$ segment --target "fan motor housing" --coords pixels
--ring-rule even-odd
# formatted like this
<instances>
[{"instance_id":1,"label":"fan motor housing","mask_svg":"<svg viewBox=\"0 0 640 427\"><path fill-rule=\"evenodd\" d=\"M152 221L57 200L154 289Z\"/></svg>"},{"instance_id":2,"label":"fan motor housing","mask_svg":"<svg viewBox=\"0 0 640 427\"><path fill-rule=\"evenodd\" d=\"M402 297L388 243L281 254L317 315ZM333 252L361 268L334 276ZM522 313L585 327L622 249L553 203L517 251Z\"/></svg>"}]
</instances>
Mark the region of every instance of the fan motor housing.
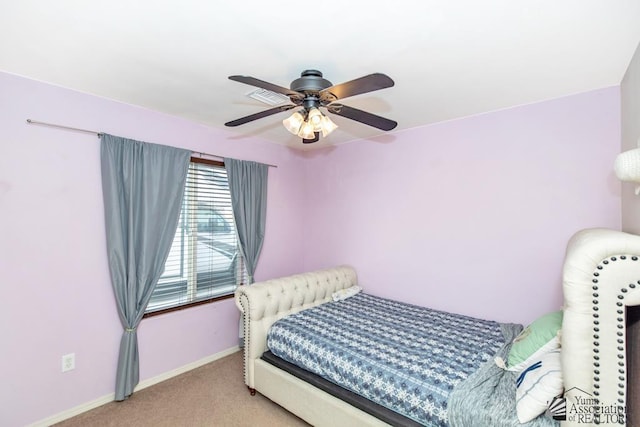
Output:
<instances>
[{"instance_id":1,"label":"fan motor housing","mask_svg":"<svg viewBox=\"0 0 640 427\"><path fill-rule=\"evenodd\" d=\"M324 89L331 87L333 84L329 81L323 78L322 72L315 70L306 70L301 73L301 77L291 82L290 89L299 92L307 93L308 92L318 92Z\"/></svg>"}]
</instances>

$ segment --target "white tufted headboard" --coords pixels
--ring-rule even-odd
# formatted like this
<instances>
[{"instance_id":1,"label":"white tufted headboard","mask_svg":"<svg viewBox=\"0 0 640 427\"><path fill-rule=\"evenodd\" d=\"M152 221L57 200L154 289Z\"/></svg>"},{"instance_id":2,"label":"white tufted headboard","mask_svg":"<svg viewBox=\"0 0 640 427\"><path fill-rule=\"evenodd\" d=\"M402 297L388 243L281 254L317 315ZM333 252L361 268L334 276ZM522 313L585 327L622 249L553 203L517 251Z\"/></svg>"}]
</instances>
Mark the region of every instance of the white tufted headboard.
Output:
<instances>
[{"instance_id":1,"label":"white tufted headboard","mask_svg":"<svg viewBox=\"0 0 640 427\"><path fill-rule=\"evenodd\" d=\"M330 301L333 292L357 285L357 278L355 270L347 265L338 267L255 283L251 285L239 287L235 293L236 304L243 315L244 335L244 370L245 382L250 389L254 389L254 361L260 358L267 349L266 344L266 336L271 325L277 320L289 314Z\"/></svg>"},{"instance_id":2,"label":"white tufted headboard","mask_svg":"<svg viewBox=\"0 0 640 427\"><path fill-rule=\"evenodd\" d=\"M567 407L567 421L563 422L563 427L572 426L598 425L592 415L578 412L597 406L605 410L619 407L623 416L602 414L599 425L623 425L617 421L624 419L627 392L628 364L626 357L627 340L626 327L626 307L640 304L640 236L607 229L590 229L577 232L568 244L563 273L563 289L565 301L562 334L562 365Z\"/></svg>"}]
</instances>

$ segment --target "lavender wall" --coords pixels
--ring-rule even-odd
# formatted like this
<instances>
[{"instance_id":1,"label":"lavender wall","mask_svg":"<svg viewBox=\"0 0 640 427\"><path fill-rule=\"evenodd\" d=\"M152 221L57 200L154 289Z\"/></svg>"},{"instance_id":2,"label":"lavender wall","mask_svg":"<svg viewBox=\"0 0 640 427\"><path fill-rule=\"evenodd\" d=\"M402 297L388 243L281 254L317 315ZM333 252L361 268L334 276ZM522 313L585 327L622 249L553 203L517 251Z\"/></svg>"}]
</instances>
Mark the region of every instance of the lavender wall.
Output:
<instances>
[{"instance_id":1,"label":"lavender wall","mask_svg":"<svg viewBox=\"0 0 640 427\"><path fill-rule=\"evenodd\" d=\"M299 238L303 231L301 204L304 190L301 158L289 149L273 144L250 139L232 139L228 133L146 110L78 93L10 75L0 73L0 264L2 295L0 314L1 357L0 370L0 426L19 426L40 420L112 393L121 330L113 299L106 261L104 222L99 160L99 139L91 135L26 124L26 118L97 130L141 140L278 165L269 170L267 230L263 252L256 274L258 280L302 271L302 243ZM139 329L141 380L159 375L237 345L238 312L232 300L143 320ZM76 353L76 370L61 374L61 355Z\"/></svg>"},{"instance_id":2,"label":"lavender wall","mask_svg":"<svg viewBox=\"0 0 640 427\"><path fill-rule=\"evenodd\" d=\"M491 319L526 323L541 314L561 307L561 265L567 240L577 230L588 227L620 228L620 186L613 173L612 166L620 144L619 88L614 87L587 93L410 130L369 141L361 141L309 154L306 164L307 183L305 219L314 226L305 228L304 269L314 269L341 263L351 264L358 270L360 280L369 292L414 303Z\"/></svg>"},{"instance_id":3,"label":"lavender wall","mask_svg":"<svg viewBox=\"0 0 640 427\"><path fill-rule=\"evenodd\" d=\"M407 301L499 320L524 322L561 304L559 282L562 257L567 238L579 228L597 226L620 228L620 187L610 169L620 144L618 87L397 133L372 141L362 141L304 154L254 139L234 139L226 132L145 110L0 73L0 268L4 298L0 310L0 332L3 344L0 368L0 425L17 426L43 419L113 392L120 328L113 300L105 258L104 225L99 162L99 142L94 136L25 124L29 118L102 131L131 138L279 165L269 171L269 202L266 240L256 276L258 280L344 263L355 266L364 285L370 292ZM231 300L143 320L139 332L142 381L235 346L238 314ZM60 371L60 356L75 351L77 368L63 375Z\"/></svg>"}]
</instances>

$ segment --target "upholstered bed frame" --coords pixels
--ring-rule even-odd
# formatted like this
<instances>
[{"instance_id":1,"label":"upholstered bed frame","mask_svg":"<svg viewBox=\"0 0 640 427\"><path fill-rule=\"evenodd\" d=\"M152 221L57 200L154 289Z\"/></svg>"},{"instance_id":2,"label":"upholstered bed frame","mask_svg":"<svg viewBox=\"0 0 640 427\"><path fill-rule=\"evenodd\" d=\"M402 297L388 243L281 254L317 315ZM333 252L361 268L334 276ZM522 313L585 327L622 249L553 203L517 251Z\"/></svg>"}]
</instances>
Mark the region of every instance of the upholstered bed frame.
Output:
<instances>
[{"instance_id":1,"label":"upholstered bed frame","mask_svg":"<svg viewBox=\"0 0 640 427\"><path fill-rule=\"evenodd\" d=\"M626 349L626 306L640 305L640 237L612 230L591 229L582 231L573 236L568 245L563 274L563 284L565 300L562 340L563 373L566 393L567 421L563 421L563 427L572 426L596 425L595 420L583 413L595 405L609 412L612 407L625 407L627 400L629 371ZM387 425L382 421L270 364L260 358L266 350L266 337L269 327L277 320L289 314L330 301L332 292L359 284L354 269L345 265L335 268L301 274L240 287L236 292L236 302L243 315L245 345L244 352L244 379L252 394L257 391L315 426ZM618 416L601 417L599 425L622 425Z\"/></svg>"},{"instance_id":2,"label":"upholstered bed frame","mask_svg":"<svg viewBox=\"0 0 640 427\"><path fill-rule=\"evenodd\" d=\"M627 418L630 409L639 403L627 401L629 385L635 390L640 377L636 365L630 370L629 362L637 360L637 355L627 353L629 336L627 332L627 311L629 307L640 305L640 236L604 229L591 229L579 232L573 236L568 245L563 272L564 312L562 335L562 365L567 404L567 420L562 426L585 426L591 417L577 412L590 402L596 403L603 413L599 425L626 425L615 422ZM620 414L606 415L614 407L619 408ZM634 412L632 424L639 425L640 420Z\"/></svg>"}]
</instances>

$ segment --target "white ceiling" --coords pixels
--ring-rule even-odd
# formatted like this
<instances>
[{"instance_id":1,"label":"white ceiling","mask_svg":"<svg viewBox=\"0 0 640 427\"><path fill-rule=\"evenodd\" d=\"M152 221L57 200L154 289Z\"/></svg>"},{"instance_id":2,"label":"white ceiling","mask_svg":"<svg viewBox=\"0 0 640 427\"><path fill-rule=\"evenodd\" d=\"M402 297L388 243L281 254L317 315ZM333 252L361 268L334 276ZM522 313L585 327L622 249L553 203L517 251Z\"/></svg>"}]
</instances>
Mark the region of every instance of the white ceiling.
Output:
<instances>
[{"instance_id":1,"label":"white ceiling","mask_svg":"<svg viewBox=\"0 0 640 427\"><path fill-rule=\"evenodd\" d=\"M394 87L341 100L344 104L398 121L399 126L389 134L409 128L558 97L619 84L640 40L640 1L636 0L399 0L395 1L325 0L317 3L306 1L118 0L102 1L70 0L0 0L0 70L185 118L214 127L223 128L225 122L272 107L245 96L255 88L226 78L233 74L247 75L286 87L306 69L319 69L334 85L375 72L385 73L395 81ZM317 144L302 146L300 139L288 133L280 122L291 113L281 113L234 128L226 128L240 145L245 137L257 137L298 148L313 148L381 135L382 131L335 115L331 116L340 128Z\"/></svg>"}]
</instances>

